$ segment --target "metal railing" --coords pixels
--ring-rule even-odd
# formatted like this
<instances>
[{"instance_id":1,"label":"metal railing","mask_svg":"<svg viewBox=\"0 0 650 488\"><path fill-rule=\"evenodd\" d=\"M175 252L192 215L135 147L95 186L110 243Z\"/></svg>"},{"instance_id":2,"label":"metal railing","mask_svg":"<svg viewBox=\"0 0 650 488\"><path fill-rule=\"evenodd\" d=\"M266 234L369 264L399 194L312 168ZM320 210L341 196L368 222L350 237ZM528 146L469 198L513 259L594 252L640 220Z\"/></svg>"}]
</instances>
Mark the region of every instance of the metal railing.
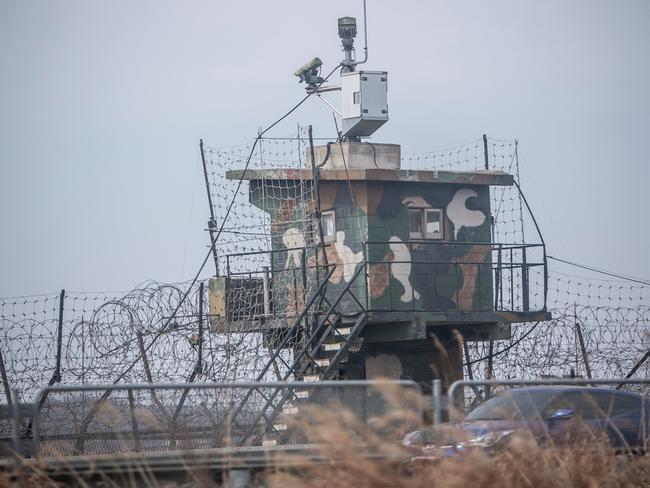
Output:
<instances>
[{"instance_id":1,"label":"metal railing","mask_svg":"<svg viewBox=\"0 0 650 488\"><path fill-rule=\"evenodd\" d=\"M402 310L443 312L450 311L480 312L484 311L525 312L546 310L548 271L545 244L519 244L417 240L397 242L381 241L364 241L364 250L368 289L373 280L372 269L379 265L390 266L390 274L401 282L399 290L393 290L388 282L388 299L371 301L367 308L374 311ZM406 299L402 293L405 283L410 284ZM388 251L393 254L387 259Z\"/></svg>"},{"instance_id":2,"label":"metal railing","mask_svg":"<svg viewBox=\"0 0 650 488\"><path fill-rule=\"evenodd\" d=\"M460 401L464 400L464 395L459 395L459 389L467 387L473 388L476 394L476 387L485 387L485 394L479 397L480 403L492 397L495 392L494 388L504 387L543 386L615 386L617 390L626 385L650 385L650 378L635 379L631 378L612 378L598 379L576 378L542 378L540 379L480 380L458 380L452 383L447 390L445 397L442 393L441 380L433 380L433 386L432 407L434 423L439 423L443 417L443 411L446 410L451 420L457 420L463 418L466 413L466 406L459 406Z\"/></svg>"},{"instance_id":3,"label":"metal railing","mask_svg":"<svg viewBox=\"0 0 650 488\"><path fill-rule=\"evenodd\" d=\"M365 311L378 312L406 311L423 312L533 312L546 311L548 272L545 244L517 244L420 240L394 241L363 241L363 260L355 265L355 270L361 268L363 272L352 285L355 295L349 304L343 304L343 309L350 313ZM324 264L321 247L311 247L235 254L225 257L229 288L226 295L227 319L234 320L252 319L264 315L298 314L306 298L307 290L316 286L334 263ZM239 260L244 264L253 259L257 268L254 272L233 264ZM335 293L340 286L332 283L330 293ZM349 264L342 261L337 266L345 267ZM260 269L259 263L269 264Z\"/></svg>"},{"instance_id":4,"label":"metal railing","mask_svg":"<svg viewBox=\"0 0 650 488\"><path fill-rule=\"evenodd\" d=\"M306 438L301 429L310 423L305 421L315 410L337 412L347 408L362 424L372 423L373 418L394 414L396 409L410 409L410 415L404 414L406 430L407 419L422 419L424 405L414 399L421 398L421 390L416 383L409 381L336 381L304 382L280 382L202 383L95 385L58 385L41 388L31 402L13 411L14 433L13 451L24 455L52 457L88 454L121 454L131 452L149 452L244 447L248 445L246 433L253 427L259 430L258 446L270 445L274 434L263 420L268 413L268 398L279 391L291 400L275 420L275 428L283 430L285 444L304 444ZM401 398L414 397L411 402L397 405L384 392L399 387ZM248 404L237 416L233 415L235 406L246 395Z\"/></svg>"}]
</instances>

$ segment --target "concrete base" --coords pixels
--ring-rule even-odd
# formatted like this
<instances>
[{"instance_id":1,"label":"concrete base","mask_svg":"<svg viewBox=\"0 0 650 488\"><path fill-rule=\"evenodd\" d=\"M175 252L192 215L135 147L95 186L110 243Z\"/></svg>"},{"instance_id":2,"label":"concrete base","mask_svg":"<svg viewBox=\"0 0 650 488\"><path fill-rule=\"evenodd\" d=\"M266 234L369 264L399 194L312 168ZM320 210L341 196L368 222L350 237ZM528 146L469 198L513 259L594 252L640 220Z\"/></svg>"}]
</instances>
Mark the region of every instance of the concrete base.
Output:
<instances>
[{"instance_id":1,"label":"concrete base","mask_svg":"<svg viewBox=\"0 0 650 488\"><path fill-rule=\"evenodd\" d=\"M407 379L412 380L419 384L424 394L430 394L433 379L442 379L445 385L450 385L454 380L463 379L463 368L462 347L453 337L449 329L437 336L438 341L434 343L433 339L417 340L400 342L364 343L360 351L352 353L342 368L342 379L362 379L366 380L379 379L402 380Z\"/></svg>"},{"instance_id":2,"label":"concrete base","mask_svg":"<svg viewBox=\"0 0 650 488\"><path fill-rule=\"evenodd\" d=\"M330 154L326 164L321 168L329 170L356 169L400 169L401 150L401 146L397 144L384 144L364 142L345 142L330 144ZM327 151L327 145L322 146L315 146L314 149L316 164L321 164L325 158ZM306 160L310 162L310 150L306 150Z\"/></svg>"}]
</instances>

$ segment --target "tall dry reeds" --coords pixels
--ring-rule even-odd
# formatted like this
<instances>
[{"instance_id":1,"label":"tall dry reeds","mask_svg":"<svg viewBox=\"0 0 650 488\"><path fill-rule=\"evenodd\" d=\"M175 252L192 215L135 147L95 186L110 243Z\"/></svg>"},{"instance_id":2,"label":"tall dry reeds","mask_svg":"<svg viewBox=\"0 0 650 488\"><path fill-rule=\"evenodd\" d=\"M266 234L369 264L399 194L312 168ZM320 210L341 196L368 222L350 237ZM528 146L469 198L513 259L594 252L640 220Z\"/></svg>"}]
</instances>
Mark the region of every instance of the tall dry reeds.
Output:
<instances>
[{"instance_id":1,"label":"tall dry reeds","mask_svg":"<svg viewBox=\"0 0 650 488\"><path fill-rule=\"evenodd\" d=\"M383 487L434 488L529 487L650 487L650 456L619 456L605 443L600 442L593 436L574 440L570 446L547 449L539 447L530 436L515 436L503 451L493 455L478 451L462 457L435 461L426 460L412 461L401 442L405 432L422 427L421 409L424 400L417 393L389 384L379 387L385 408L377 409L383 413L361 418L342 404L332 402L327 408L301 407L299 415L287 423L292 441L317 446L308 456L269 456L269 468L254 475L254 485L275 488L321 487L326 488L348 487L357 488ZM194 464L175 479L163 478L146 464L142 464L141 473L118 475L99 472L67 476L64 480L55 474L50 475L46 464L27 464L20 469L0 471L0 486L46 487L75 485L80 486L126 486L151 487L198 486L207 487L220 486L222 480Z\"/></svg>"}]
</instances>

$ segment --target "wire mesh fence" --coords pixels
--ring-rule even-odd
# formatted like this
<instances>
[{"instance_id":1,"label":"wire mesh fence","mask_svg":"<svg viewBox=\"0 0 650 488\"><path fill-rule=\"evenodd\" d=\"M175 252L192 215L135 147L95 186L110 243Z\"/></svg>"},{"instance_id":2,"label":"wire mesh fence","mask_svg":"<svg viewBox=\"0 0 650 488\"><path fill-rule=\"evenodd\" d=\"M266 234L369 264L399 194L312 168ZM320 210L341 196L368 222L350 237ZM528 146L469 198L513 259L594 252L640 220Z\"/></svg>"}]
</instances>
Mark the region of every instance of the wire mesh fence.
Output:
<instances>
[{"instance_id":1,"label":"wire mesh fence","mask_svg":"<svg viewBox=\"0 0 650 488\"><path fill-rule=\"evenodd\" d=\"M51 457L87 454L104 454L205 449L228 447L292 445L308 442L302 429L313 424L313 417L336 410L342 416L351 416L358 425L369 429L381 419L392 418L392 434L403 433L418 426L422 421L425 405L418 386L411 382L367 382L363 381L341 382L334 381L315 384L283 383L173 384L93 386L82 387L60 386L41 390L34 400L32 418L31 452L36 455ZM285 402L280 410L272 405L272 400ZM241 404L246 406L240 410L235 407Z\"/></svg>"},{"instance_id":2,"label":"wire mesh fence","mask_svg":"<svg viewBox=\"0 0 650 488\"><path fill-rule=\"evenodd\" d=\"M37 389L50 384L88 385L101 383L226 382L254 380L273 354L273 334L261 334L258 325L227 332L211 326L207 300L207 282L170 284L147 282L125 293L92 293L70 292L0 299L0 363L2 375L4 403L11 404L11 389L21 389L24 399L31 399ZM650 345L650 287L642 282L619 279L603 279L600 274L575 275L575 268L558 262L551 267L547 278L543 273L530 273L528 278L534 304L546 303L554 319L545 322L512 325L510 339L464 343L464 374L470 379L575 375L599 377L626 376L637 378L650 377L650 361L646 361ZM286 298L286 305L271 311L286 322L300 310L300 301L317 287L319 279L315 274L295 275L294 267L271 259L273 233L267 211L271 208L285 216L289 227L301 221L301 228L316 229L317 225L302 225L314 219L313 193L308 181L296 180L290 188L276 183L256 190L263 209L250 204L248 192L239 190L237 180L227 178L227 171L242 168L251 146L206 150L216 221L224 226L219 238L219 267L257 280L257 287L263 286L265 268L280 270L294 286L277 287L276 293ZM498 187L492 194L493 242L524 243L525 222L520 195L514 187ZM405 153L401 161L404 169L480 169L485 161L485 144L479 140L453 150L416 155ZM252 158L260 169L305 168L306 135L302 129L295 137L263 141ZM489 169L508 171L518 180L517 142L487 139ZM232 309L249 319L264 311L264 301L257 290L254 307L248 299ZM287 349L280 352L284 359L262 379L270 381L285 375L292 351ZM522 297L521 279L513 280L504 297L518 303ZM233 214L224 222L225 204L233 197ZM11 422L2 421L2 437L11 438ZM292 209L281 206L289 193L295 196ZM129 403L126 397L116 408L121 414ZM289 235L296 249L306 244ZM305 256L297 253L291 259L299 263ZM548 297L540 295L548 279ZM80 402L72 410L87 408L86 402ZM237 293L251 295L240 286ZM225 256L238 254L232 262Z\"/></svg>"}]
</instances>

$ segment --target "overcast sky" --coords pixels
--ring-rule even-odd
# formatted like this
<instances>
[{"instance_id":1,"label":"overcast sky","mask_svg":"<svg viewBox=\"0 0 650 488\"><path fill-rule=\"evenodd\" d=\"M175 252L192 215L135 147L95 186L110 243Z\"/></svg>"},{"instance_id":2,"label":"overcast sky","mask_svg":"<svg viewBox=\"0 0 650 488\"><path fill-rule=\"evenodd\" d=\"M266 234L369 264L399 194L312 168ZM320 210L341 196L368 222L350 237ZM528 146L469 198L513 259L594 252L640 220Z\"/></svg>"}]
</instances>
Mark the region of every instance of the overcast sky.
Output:
<instances>
[{"instance_id":1,"label":"overcast sky","mask_svg":"<svg viewBox=\"0 0 650 488\"><path fill-rule=\"evenodd\" d=\"M49 292L64 288L77 291L125 290L146 279L178 281L192 277L206 251L205 224L208 212L198 149L199 138L214 146L228 146L250 140L258 130L281 115L305 93L291 73L314 55L322 58L328 71L341 59L335 21L341 15L361 16L361 0L299 1L16 1L0 0L0 297ZM650 0L464 1L368 0L370 59L365 68L388 70L391 121L375 134L372 141L398 143L408 152L443 148L477 139L484 132L497 139L519 138L522 186L537 216L551 255L650 279L648 197L650 177ZM312 99L273 133L279 136L295 132L296 123L313 124L317 135L332 135L331 113Z\"/></svg>"}]
</instances>

